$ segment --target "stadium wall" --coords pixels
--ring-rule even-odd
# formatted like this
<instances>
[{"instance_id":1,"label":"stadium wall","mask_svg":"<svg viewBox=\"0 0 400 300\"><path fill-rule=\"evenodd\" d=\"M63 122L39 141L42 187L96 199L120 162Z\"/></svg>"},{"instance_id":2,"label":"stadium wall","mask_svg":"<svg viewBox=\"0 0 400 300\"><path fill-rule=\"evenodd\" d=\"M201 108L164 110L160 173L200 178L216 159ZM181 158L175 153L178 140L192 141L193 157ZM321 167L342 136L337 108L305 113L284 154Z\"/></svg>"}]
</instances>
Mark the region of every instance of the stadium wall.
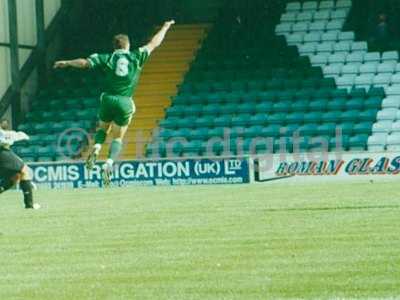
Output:
<instances>
[{"instance_id":1,"label":"stadium wall","mask_svg":"<svg viewBox=\"0 0 400 300\"><path fill-rule=\"evenodd\" d=\"M112 186L118 187L131 186L166 186L225 184L242 184L272 182L277 181L294 182L355 181L397 180L400 173L400 154L385 152L381 153L359 152L333 153L274 154L269 155L249 157L230 157L220 158L143 160L123 161L115 166ZM101 168L99 164L89 173L82 162L62 162L58 163L29 163L34 181L40 188L97 188L102 187Z\"/></svg>"},{"instance_id":2,"label":"stadium wall","mask_svg":"<svg viewBox=\"0 0 400 300\"><path fill-rule=\"evenodd\" d=\"M23 67L27 63L28 59L37 45L36 14L36 0L16 0L17 10L17 18L19 51L18 55L20 71ZM9 44L10 40L9 31L8 4L8 0L0 0L0 99L3 98L11 84L11 71L10 48ZM61 6L61 0L44 0L44 17L46 29L48 28L59 10ZM23 87L22 106L26 106L27 99L26 96L34 93L34 90L28 91L28 89L32 87L32 81ZM7 107L8 112L5 117L9 118L12 114ZM31 75L27 81L31 81L33 77Z\"/></svg>"},{"instance_id":3,"label":"stadium wall","mask_svg":"<svg viewBox=\"0 0 400 300\"><path fill-rule=\"evenodd\" d=\"M324 153L311 153L281 154L253 157L250 164L254 166L255 181L260 182L265 182L286 179L290 181L316 181L353 180L360 180L397 179L400 172L400 156L398 153L388 152L377 153L369 152L326 152Z\"/></svg>"}]
</instances>

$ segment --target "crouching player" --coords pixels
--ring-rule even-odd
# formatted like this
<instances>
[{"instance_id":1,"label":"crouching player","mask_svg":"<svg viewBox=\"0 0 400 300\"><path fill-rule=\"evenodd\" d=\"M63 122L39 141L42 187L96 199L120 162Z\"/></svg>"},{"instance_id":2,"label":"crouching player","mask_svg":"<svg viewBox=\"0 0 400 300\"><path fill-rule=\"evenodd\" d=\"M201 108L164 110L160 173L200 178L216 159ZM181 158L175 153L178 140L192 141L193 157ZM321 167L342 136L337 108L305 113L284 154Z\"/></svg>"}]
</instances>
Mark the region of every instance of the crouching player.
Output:
<instances>
[{"instance_id":1,"label":"crouching player","mask_svg":"<svg viewBox=\"0 0 400 300\"><path fill-rule=\"evenodd\" d=\"M30 175L28 167L9 147L15 142L30 139L25 133L0 129L0 194L14 187L18 182L23 194L25 207L27 209L39 209L41 205L33 203L33 189L34 185L31 181Z\"/></svg>"}]
</instances>

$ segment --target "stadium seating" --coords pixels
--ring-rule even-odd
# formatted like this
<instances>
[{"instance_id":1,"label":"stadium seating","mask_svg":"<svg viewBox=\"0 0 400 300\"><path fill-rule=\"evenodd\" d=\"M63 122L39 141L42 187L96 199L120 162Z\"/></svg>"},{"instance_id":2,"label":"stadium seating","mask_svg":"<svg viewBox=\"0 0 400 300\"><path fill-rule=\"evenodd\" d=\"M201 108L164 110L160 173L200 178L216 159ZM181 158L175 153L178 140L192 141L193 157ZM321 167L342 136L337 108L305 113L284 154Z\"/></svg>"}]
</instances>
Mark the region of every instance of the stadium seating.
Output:
<instances>
[{"instance_id":1,"label":"stadium seating","mask_svg":"<svg viewBox=\"0 0 400 300\"><path fill-rule=\"evenodd\" d=\"M210 31L172 101L172 106L165 105L165 118L158 122L158 126L150 135L151 142L146 146L146 155L150 157L190 157L194 156L259 154L273 152L314 151L319 149L318 138L326 140L330 150L336 150L339 139L345 150L394 151L400 147L400 104L397 99L400 95L400 68L398 51L369 52L366 41L356 41L354 31L342 31L352 4L349 0L289 2L281 12L280 19L275 21L273 16L262 26L247 24L233 30L229 19L221 18ZM29 132L32 136L31 146L23 144L17 148L18 153L28 160L61 159L64 153L77 148L87 140L80 132L67 133L61 141L54 137L72 127L93 129L98 105L96 98L100 91L101 81L95 76L81 76L78 72L67 73L57 73L53 87L42 92L32 107L20 129ZM254 14L265 17L260 10L250 16L256 20L260 20ZM144 95L155 87L149 86L144 89ZM336 134L339 128L343 136L338 138ZM146 104L148 98L143 97L142 106ZM163 112L156 115L162 118ZM169 93L175 92L175 86Z\"/></svg>"},{"instance_id":2,"label":"stadium seating","mask_svg":"<svg viewBox=\"0 0 400 300\"><path fill-rule=\"evenodd\" d=\"M323 1L316 5L312 5L312 9L307 9L307 15L312 15L313 17L304 18L304 9L293 10L294 5L288 3L286 13L282 14L281 23L276 26L276 34L284 35L288 43L298 46L300 55L309 57L313 66L322 66L325 77L334 78L338 87L347 89L362 88L366 89L382 87L388 96L399 95L400 81L400 72L399 55L398 51L374 52L368 52L367 42L361 41L355 41L355 33L351 31L343 32L343 27L351 6L351 1L343 2ZM379 123L391 121L393 123L397 121L397 115L386 106L389 102L393 104L392 100L385 100L377 117L377 127ZM394 139L383 138L374 131L370 139L370 150L387 149L392 148L389 143ZM384 132L387 136L394 133L390 131ZM378 142L384 142L385 144L377 146ZM288 29L281 32L279 28Z\"/></svg>"},{"instance_id":3,"label":"stadium seating","mask_svg":"<svg viewBox=\"0 0 400 300\"><path fill-rule=\"evenodd\" d=\"M84 156L89 140L89 135L94 132L99 103L99 97L102 90L102 74L96 71L90 73L71 70L54 71L47 88L43 89L31 104L31 109L26 115L24 121L18 128L30 134L31 138L29 143L16 144L15 151L28 161L45 161L79 159ZM144 145L151 136L150 132L156 126L156 121L164 116L164 109L169 106L170 100L168 96L176 94L176 85L180 82L208 25L194 24L196 25L178 25L173 27L163 44L150 58L141 77L141 83L135 95L137 109L134 122L127 132L126 140L131 142L124 147L123 158L134 158L143 154ZM99 159L104 158L107 153L108 147L104 147ZM72 53L73 57L77 57L78 53ZM42 146L49 146L43 150Z\"/></svg>"},{"instance_id":4,"label":"stadium seating","mask_svg":"<svg viewBox=\"0 0 400 300\"><path fill-rule=\"evenodd\" d=\"M336 130L341 128L343 135L341 141L345 150L365 150L385 94L383 87L373 87L369 89L356 88L355 84L369 87L372 76L357 76L368 47L363 43L354 42L354 33L340 31L351 5L350 1L320 2L303 2L288 3L286 13L282 14L281 23L274 28L261 28L253 34L265 37L257 41L244 39L245 34L240 32L233 36L221 30L222 25L216 26L210 33L172 103L166 114L166 118L159 123L159 130L154 133L153 142L147 146L147 156L184 156L256 154L270 152L314 151L318 148L317 137L327 141L330 150L335 150L337 145ZM346 59L352 49L361 55L360 62L346 66ZM234 49L221 46L219 36L231 37L225 44L236 45ZM377 60L375 55L366 56L368 62ZM189 141L187 147L179 146L183 140ZM295 140L294 133L300 134L301 139ZM323 76L323 72L335 76ZM286 144L283 150L282 141Z\"/></svg>"},{"instance_id":5,"label":"stadium seating","mask_svg":"<svg viewBox=\"0 0 400 300\"><path fill-rule=\"evenodd\" d=\"M67 160L80 157L80 153L79 149L89 141L86 132L92 132L95 126L101 82L100 76L96 73L91 76L85 76L80 72L71 70L67 71L55 72L52 78L51 84L39 94L31 104L31 110L26 114L24 122L17 129L27 132L31 138L29 142L22 143L18 143L14 146L14 150L27 161L42 161Z\"/></svg>"}]
</instances>

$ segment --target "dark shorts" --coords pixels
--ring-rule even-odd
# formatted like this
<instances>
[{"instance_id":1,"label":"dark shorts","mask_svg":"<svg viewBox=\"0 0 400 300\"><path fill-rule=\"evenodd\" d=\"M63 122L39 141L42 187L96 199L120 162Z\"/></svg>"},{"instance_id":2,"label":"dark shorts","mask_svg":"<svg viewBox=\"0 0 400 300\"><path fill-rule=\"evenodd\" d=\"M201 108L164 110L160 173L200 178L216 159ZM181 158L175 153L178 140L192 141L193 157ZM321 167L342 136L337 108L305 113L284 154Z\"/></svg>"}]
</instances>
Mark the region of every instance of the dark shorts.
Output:
<instances>
[{"instance_id":1,"label":"dark shorts","mask_svg":"<svg viewBox=\"0 0 400 300\"><path fill-rule=\"evenodd\" d=\"M18 157L12 150L3 148L0 147L0 178L5 179L10 178L21 172L25 164L24 163L21 158Z\"/></svg>"},{"instance_id":2,"label":"dark shorts","mask_svg":"<svg viewBox=\"0 0 400 300\"><path fill-rule=\"evenodd\" d=\"M135 111L135 106L133 100L129 97L110 95L105 93L101 95L100 101L99 119L106 123L114 122L117 126L125 126L129 124L133 115Z\"/></svg>"}]
</instances>

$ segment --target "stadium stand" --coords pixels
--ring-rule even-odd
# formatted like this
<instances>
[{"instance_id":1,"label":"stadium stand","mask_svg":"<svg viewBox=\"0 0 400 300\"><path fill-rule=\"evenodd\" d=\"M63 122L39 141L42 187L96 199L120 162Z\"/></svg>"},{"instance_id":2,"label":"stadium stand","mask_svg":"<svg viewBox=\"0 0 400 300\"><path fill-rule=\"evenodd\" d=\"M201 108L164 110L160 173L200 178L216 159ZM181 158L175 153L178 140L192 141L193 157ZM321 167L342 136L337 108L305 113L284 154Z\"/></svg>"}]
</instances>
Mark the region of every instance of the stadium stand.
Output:
<instances>
[{"instance_id":1,"label":"stadium stand","mask_svg":"<svg viewBox=\"0 0 400 300\"><path fill-rule=\"evenodd\" d=\"M134 158L144 153L149 157L190 157L194 156L255 154L275 152L314 151L326 144L329 150L340 148L347 150L393 151L400 149L400 67L397 51L369 52L367 41L357 41L353 31L343 31L353 2L349 0L332 1L311 1L283 3L271 12L256 8L240 11L222 15L214 25L190 66L197 48L207 26L178 26L165 45L149 62L143 75L136 99L138 112L127 138L129 143L122 158ZM50 88L41 92L20 128L33 136L31 142L15 148L24 159L35 161L65 159L63 152L78 158L82 155L80 148L88 142L84 131L93 131L95 124L98 99L101 89L101 76L95 73L91 75L71 71L56 74ZM335 136L339 128L342 132L342 138ZM68 128L83 128L68 132ZM143 132L141 137L137 138L137 131ZM261 19L266 26L258 26Z\"/></svg>"},{"instance_id":2,"label":"stadium stand","mask_svg":"<svg viewBox=\"0 0 400 300\"><path fill-rule=\"evenodd\" d=\"M345 150L365 150L385 94L384 89L378 86L366 90L370 77L358 73L362 63L374 62L377 68L394 61L394 54L385 53L385 63L378 64L383 57L368 53L365 43L354 43L354 33L340 31L352 2L340 0L336 3L332 1L288 3L280 23L275 28L275 34L267 25L253 34L261 39L245 39L245 33L238 31L233 36L229 25L219 23L208 37L179 90L179 94L174 98L172 107L167 110L167 118L160 122L160 130L155 134L153 143L147 147L147 155L178 156L216 155L294 151L296 146L302 151L312 151L321 147L321 139L329 144L329 149L336 149L335 129L340 127L343 132L342 144ZM227 134L226 128L230 132L228 145L222 145L215 137L221 138ZM360 61L346 65L346 57L360 55ZM298 145L294 145L293 132L298 132L302 138ZM221 47L220 36L225 36L225 43L236 47ZM272 138L273 142L268 143L260 138ZM348 73L341 76L345 65ZM183 138L190 143L182 143ZM242 27L245 32L250 28Z\"/></svg>"},{"instance_id":3,"label":"stadium stand","mask_svg":"<svg viewBox=\"0 0 400 300\"><path fill-rule=\"evenodd\" d=\"M86 154L81 152L88 143L88 133L93 132L96 124L99 96L102 90L101 73L95 71L85 72L70 70L61 70L53 73L49 87L43 90L31 105L31 110L26 116L23 124L18 128L30 134L32 140L15 145L15 151L27 161L43 161L64 160L80 158ZM151 137L151 132L157 124L158 120L164 117L166 107L170 105L169 97L176 94L176 87L182 80L205 32L207 25L195 24L197 25L178 25L174 27L161 47L151 56L141 77L140 85L136 93L135 101L137 108L135 119L126 136L127 144L123 153L123 158L139 157L143 155L144 147ZM71 49L70 57L74 57L79 53L83 56L90 54L90 47L86 46L86 51ZM104 158L107 148L105 147L99 158Z\"/></svg>"},{"instance_id":4,"label":"stadium stand","mask_svg":"<svg viewBox=\"0 0 400 300\"><path fill-rule=\"evenodd\" d=\"M384 101L380 111L377 116L377 125L372 129L381 127L379 123L387 124L389 120L393 123L398 120L393 107L388 106L388 102L393 104L392 98L399 95L399 72L400 68L398 51L374 52L368 52L368 46L367 41L355 41L355 33L351 31L343 32L342 30L351 7L351 1L345 0L336 1L320 1L311 11L306 3L297 10L293 9L294 5L288 3L286 13L282 15L281 22L276 29L276 33L285 36L289 44L298 46L300 54L309 57L313 65L322 67L325 76L335 78L338 87L350 90L363 88L368 91L371 87L377 88L382 87L388 97ZM388 139L389 134L397 135L394 131L388 130L384 133L373 131L369 139L369 149L373 151L380 149L393 149L394 146L390 144L395 138ZM304 5L306 5L306 11L304 11ZM381 143L377 148L377 143Z\"/></svg>"}]
</instances>

